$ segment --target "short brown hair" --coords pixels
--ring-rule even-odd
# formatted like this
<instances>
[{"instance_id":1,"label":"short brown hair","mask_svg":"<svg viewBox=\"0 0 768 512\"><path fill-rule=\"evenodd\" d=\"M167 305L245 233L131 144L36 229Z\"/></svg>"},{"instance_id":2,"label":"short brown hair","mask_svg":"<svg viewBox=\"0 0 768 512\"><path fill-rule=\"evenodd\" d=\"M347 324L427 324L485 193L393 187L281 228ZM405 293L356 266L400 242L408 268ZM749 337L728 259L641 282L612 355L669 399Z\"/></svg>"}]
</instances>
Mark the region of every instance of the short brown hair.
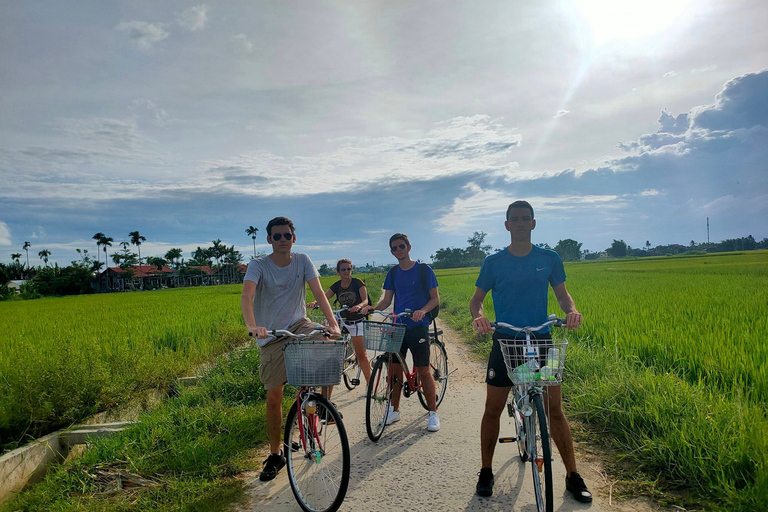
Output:
<instances>
[{"instance_id":1,"label":"short brown hair","mask_svg":"<svg viewBox=\"0 0 768 512\"><path fill-rule=\"evenodd\" d=\"M531 205L527 201L519 200L514 202L509 205L506 214L506 220L508 220L512 209L517 208L528 208L531 213L531 219L534 219L534 211Z\"/></svg>"},{"instance_id":2,"label":"short brown hair","mask_svg":"<svg viewBox=\"0 0 768 512\"><path fill-rule=\"evenodd\" d=\"M407 244L405 245L410 245L410 243L407 235L403 233L396 233L390 237L389 242L390 247L392 243L392 242L396 240L402 240Z\"/></svg>"},{"instance_id":3,"label":"short brown hair","mask_svg":"<svg viewBox=\"0 0 768 512\"><path fill-rule=\"evenodd\" d=\"M352 265L352 261L346 258L344 258L337 261L336 268L337 274L339 271L340 267L342 263L349 263L351 267Z\"/></svg>"},{"instance_id":4,"label":"short brown hair","mask_svg":"<svg viewBox=\"0 0 768 512\"><path fill-rule=\"evenodd\" d=\"M276 217L269 221L267 225L266 229L268 236L271 236L271 229L276 226L286 225L289 226L291 233L295 233L295 229L293 224L291 220L285 217Z\"/></svg>"}]
</instances>

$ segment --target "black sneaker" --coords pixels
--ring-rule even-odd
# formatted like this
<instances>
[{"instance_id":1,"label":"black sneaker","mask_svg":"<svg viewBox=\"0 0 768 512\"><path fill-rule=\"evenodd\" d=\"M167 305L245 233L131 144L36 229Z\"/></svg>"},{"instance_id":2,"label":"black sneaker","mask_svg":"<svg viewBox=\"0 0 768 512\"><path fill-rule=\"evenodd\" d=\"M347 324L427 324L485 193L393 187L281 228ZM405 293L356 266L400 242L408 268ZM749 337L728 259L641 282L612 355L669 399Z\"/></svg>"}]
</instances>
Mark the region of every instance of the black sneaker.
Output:
<instances>
[{"instance_id":1,"label":"black sneaker","mask_svg":"<svg viewBox=\"0 0 768 512\"><path fill-rule=\"evenodd\" d=\"M275 478L280 469L281 469L286 465L286 460L281 451L280 454L270 454L263 464L265 468L261 471L259 479L262 481L269 481Z\"/></svg>"},{"instance_id":2,"label":"black sneaker","mask_svg":"<svg viewBox=\"0 0 768 512\"><path fill-rule=\"evenodd\" d=\"M491 468L482 468L478 475L478 482L476 486L476 491L477 495L484 497L489 497L493 494L494 478Z\"/></svg>"},{"instance_id":3,"label":"black sneaker","mask_svg":"<svg viewBox=\"0 0 768 512\"><path fill-rule=\"evenodd\" d=\"M584 503L592 503L592 495L588 490L584 481L578 472L572 472L570 477L566 477L566 489L570 492L577 501Z\"/></svg>"}]
</instances>

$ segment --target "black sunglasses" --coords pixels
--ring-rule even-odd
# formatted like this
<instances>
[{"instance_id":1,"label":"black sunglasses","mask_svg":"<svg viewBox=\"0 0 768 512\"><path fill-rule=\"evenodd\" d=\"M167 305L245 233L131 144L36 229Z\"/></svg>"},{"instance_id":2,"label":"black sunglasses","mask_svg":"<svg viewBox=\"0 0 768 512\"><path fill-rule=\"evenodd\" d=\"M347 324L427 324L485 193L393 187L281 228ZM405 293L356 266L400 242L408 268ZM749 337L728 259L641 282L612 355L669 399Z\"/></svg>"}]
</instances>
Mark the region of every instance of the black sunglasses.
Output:
<instances>
[{"instance_id":1,"label":"black sunglasses","mask_svg":"<svg viewBox=\"0 0 768 512\"><path fill-rule=\"evenodd\" d=\"M275 233L271 235L272 240L276 241L280 241L284 236L286 240L290 240L294 237L293 233L284 233L286 234L279 233Z\"/></svg>"},{"instance_id":2,"label":"black sunglasses","mask_svg":"<svg viewBox=\"0 0 768 512\"><path fill-rule=\"evenodd\" d=\"M350 271L353 269L351 268L340 268L339 271L341 272L345 272Z\"/></svg>"},{"instance_id":3,"label":"black sunglasses","mask_svg":"<svg viewBox=\"0 0 768 512\"><path fill-rule=\"evenodd\" d=\"M399 249L404 249L408 246L406 244L402 243L401 244L393 246L391 246L391 252L394 252Z\"/></svg>"}]
</instances>

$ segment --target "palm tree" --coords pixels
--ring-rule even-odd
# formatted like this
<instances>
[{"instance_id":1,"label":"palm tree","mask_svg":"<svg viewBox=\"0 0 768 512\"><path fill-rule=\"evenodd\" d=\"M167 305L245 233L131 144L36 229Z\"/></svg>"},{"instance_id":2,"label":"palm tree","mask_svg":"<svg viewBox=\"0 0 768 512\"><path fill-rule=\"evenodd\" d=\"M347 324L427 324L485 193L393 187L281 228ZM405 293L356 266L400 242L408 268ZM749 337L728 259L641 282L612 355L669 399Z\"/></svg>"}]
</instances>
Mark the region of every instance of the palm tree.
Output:
<instances>
[{"instance_id":1,"label":"palm tree","mask_svg":"<svg viewBox=\"0 0 768 512\"><path fill-rule=\"evenodd\" d=\"M165 259L174 263L174 267L175 265L178 269L178 266L177 260L181 258L183 254L181 248L173 248L165 254Z\"/></svg>"},{"instance_id":2,"label":"palm tree","mask_svg":"<svg viewBox=\"0 0 768 512\"><path fill-rule=\"evenodd\" d=\"M15 253L11 254L12 260L14 260L14 262L19 263L19 261L22 255L20 254L22 253Z\"/></svg>"},{"instance_id":3,"label":"palm tree","mask_svg":"<svg viewBox=\"0 0 768 512\"><path fill-rule=\"evenodd\" d=\"M254 256L252 257L256 258L256 249L255 245L256 235L259 229L253 226L250 226L245 230L247 235L251 237L253 241L253 246Z\"/></svg>"},{"instance_id":4,"label":"palm tree","mask_svg":"<svg viewBox=\"0 0 768 512\"><path fill-rule=\"evenodd\" d=\"M108 260L107 247L111 247L114 240L112 237L108 237L104 236L99 240L99 243L103 246L105 255L105 268L108 264Z\"/></svg>"},{"instance_id":5,"label":"palm tree","mask_svg":"<svg viewBox=\"0 0 768 512\"><path fill-rule=\"evenodd\" d=\"M138 252L139 269L141 272L141 259L140 246L143 242L147 240L144 236L140 235L139 231L134 231L129 233L129 235L131 238L131 244L136 245ZM143 289L143 275L140 274L141 286L142 291Z\"/></svg>"},{"instance_id":6,"label":"palm tree","mask_svg":"<svg viewBox=\"0 0 768 512\"><path fill-rule=\"evenodd\" d=\"M29 262L29 255L28 253L29 249L31 246L30 242L26 241L24 243L23 250L27 251L26 252L27 262L27 269L29 270L30 267Z\"/></svg>"},{"instance_id":7,"label":"palm tree","mask_svg":"<svg viewBox=\"0 0 768 512\"><path fill-rule=\"evenodd\" d=\"M97 250L97 258L99 262L100 260L100 250L102 242L102 239L106 236L105 234L101 232L97 232L97 233L93 235L92 239L96 240Z\"/></svg>"},{"instance_id":8,"label":"palm tree","mask_svg":"<svg viewBox=\"0 0 768 512\"><path fill-rule=\"evenodd\" d=\"M46 268L48 262L48 258L51 254L51 251L46 249L42 249L38 254L40 258L44 261Z\"/></svg>"},{"instance_id":9,"label":"palm tree","mask_svg":"<svg viewBox=\"0 0 768 512\"><path fill-rule=\"evenodd\" d=\"M212 256L216 259L218 267L221 265L220 260L226 253L227 249L220 239L212 241L212 245L211 250Z\"/></svg>"}]
</instances>

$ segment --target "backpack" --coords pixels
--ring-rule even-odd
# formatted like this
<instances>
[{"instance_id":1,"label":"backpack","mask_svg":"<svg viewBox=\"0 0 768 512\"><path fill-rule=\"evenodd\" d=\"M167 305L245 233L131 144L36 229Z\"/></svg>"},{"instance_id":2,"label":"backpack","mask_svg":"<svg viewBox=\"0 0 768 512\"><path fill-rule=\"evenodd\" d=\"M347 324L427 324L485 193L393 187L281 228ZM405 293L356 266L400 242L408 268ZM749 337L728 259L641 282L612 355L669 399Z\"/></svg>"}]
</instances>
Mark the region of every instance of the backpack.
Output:
<instances>
[{"instance_id":1,"label":"backpack","mask_svg":"<svg viewBox=\"0 0 768 512\"><path fill-rule=\"evenodd\" d=\"M428 274L427 269L429 266L421 263L417 263L418 265L419 280L423 290L428 300L431 300L427 281L428 279ZM431 324L438 317L439 311L439 304L426 314ZM392 276L392 280L393 284L398 267L399 269L399 264L391 268Z\"/></svg>"}]
</instances>

